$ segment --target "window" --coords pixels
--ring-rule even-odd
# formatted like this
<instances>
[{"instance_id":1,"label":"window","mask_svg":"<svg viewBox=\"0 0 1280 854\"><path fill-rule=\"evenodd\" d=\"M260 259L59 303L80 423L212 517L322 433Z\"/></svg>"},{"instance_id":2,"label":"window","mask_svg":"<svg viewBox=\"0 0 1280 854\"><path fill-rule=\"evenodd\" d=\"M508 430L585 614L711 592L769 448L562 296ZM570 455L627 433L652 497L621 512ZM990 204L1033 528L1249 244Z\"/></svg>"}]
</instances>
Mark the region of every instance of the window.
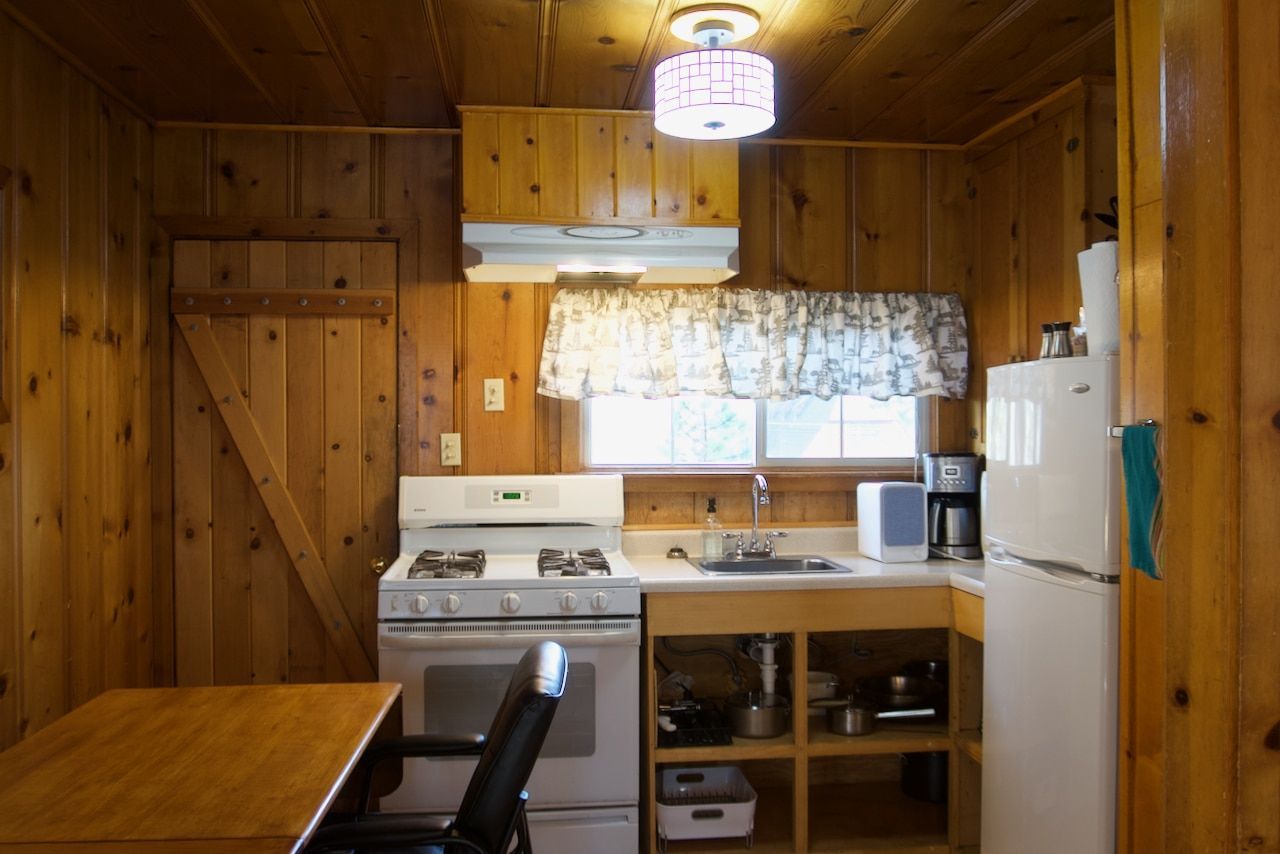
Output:
<instances>
[{"instance_id":1,"label":"window","mask_svg":"<svg viewBox=\"0 0 1280 854\"><path fill-rule=\"evenodd\" d=\"M919 449L920 424L925 412L923 398L895 397L883 402L857 396L838 396L828 400L806 395L786 401L776 401L687 397L647 399L608 396L589 398L584 407L585 464L589 467L640 467L845 466L878 467L909 464Z\"/></svg>"}]
</instances>

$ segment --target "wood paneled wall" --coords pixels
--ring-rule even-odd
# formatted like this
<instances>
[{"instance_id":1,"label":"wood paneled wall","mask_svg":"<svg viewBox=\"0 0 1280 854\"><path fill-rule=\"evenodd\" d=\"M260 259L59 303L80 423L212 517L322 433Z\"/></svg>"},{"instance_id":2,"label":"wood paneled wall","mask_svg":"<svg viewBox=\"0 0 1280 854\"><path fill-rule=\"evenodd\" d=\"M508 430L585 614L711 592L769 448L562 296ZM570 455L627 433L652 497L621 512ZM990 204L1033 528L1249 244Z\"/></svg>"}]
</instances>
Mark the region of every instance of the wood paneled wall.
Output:
<instances>
[{"instance_id":1,"label":"wood paneled wall","mask_svg":"<svg viewBox=\"0 0 1280 854\"><path fill-rule=\"evenodd\" d=\"M1152 0L1125 0L1117 5L1119 164L1120 232L1121 244L1119 257L1122 354L1121 365L1121 421L1126 424L1149 418L1162 422L1165 416L1165 339L1164 276L1165 212L1162 181L1160 59L1163 39L1159 3ZM1119 730L1120 750L1118 843L1121 851L1136 853L1163 850L1165 809L1163 799L1165 690L1164 685L1165 641L1164 585L1136 571L1125 571L1121 579L1121 696ZM1127 563L1127 539L1122 545L1122 563Z\"/></svg>"},{"instance_id":2,"label":"wood paneled wall","mask_svg":"<svg viewBox=\"0 0 1280 854\"><path fill-rule=\"evenodd\" d=\"M1123 97L1121 151L1127 163L1121 218L1126 219L1121 296L1128 342L1125 379L1126 418L1156 418L1162 425L1164 517L1163 580L1156 583L1130 572L1123 589L1124 617L1120 850L1129 852L1280 851L1280 698L1274 677L1280 644L1274 621L1280 605L1280 580L1274 566L1280 535L1274 516L1280 493L1275 474L1280 461L1280 340L1273 327L1279 313L1276 186L1280 170L1274 139L1280 128L1276 42L1280 35L1280 8L1268 0L1210 3L1187 0L1126 0L1116 6Z\"/></svg>"},{"instance_id":3,"label":"wood paneled wall","mask_svg":"<svg viewBox=\"0 0 1280 854\"><path fill-rule=\"evenodd\" d=\"M4 325L0 382L10 418L0 425L0 749L108 688L152 683L152 611L150 449L150 325L147 278L152 163L150 127L101 92L8 18L0 14L0 165L11 170L0 218L0 312Z\"/></svg>"},{"instance_id":4,"label":"wood paneled wall","mask_svg":"<svg viewBox=\"0 0 1280 854\"><path fill-rule=\"evenodd\" d=\"M559 405L536 400L533 391L550 287L494 284L457 284L455 265L457 209L454 194L457 149L452 139L436 136L257 132L160 128L156 133L156 214L194 214L227 217L419 217L419 281L401 284L401 473L450 473L439 465L439 432L463 432L463 474L570 470L578 465L561 443ZM965 291L968 283L966 168L960 152L747 146L741 151L739 198L742 222L743 272L731 285L756 288ZM852 521L854 479L811 481L791 477L780 491L773 522ZM628 524L699 524L707 490L702 478L686 487L668 483L656 494L637 479L628 491ZM968 424L962 403L940 402L932 442L937 447L963 448ZM491 377L505 380L506 409L502 413L483 410L482 381ZM736 522L731 500L726 515Z\"/></svg>"}]
</instances>

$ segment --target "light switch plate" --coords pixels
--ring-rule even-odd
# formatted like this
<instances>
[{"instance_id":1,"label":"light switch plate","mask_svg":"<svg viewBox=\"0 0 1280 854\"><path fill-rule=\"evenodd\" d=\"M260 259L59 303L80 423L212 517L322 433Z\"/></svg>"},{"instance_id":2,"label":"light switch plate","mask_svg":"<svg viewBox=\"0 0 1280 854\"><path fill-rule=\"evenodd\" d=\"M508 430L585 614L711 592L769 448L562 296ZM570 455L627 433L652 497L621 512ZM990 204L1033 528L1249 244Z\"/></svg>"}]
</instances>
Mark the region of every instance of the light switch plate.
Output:
<instances>
[{"instance_id":1,"label":"light switch plate","mask_svg":"<svg viewBox=\"0 0 1280 854\"><path fill-rule=\"evenodd\" d=\"M454 467L462 465L461 433L441 433L440 438L440 462L442 466Z\"/></svg>"},{"instance_id":2,"label":"light switch plate","mask_svg":"<svg viewBox=\"0 0 1280 854\"><path fill-rule=\"evenodd\" d=\"M484 411L504 411L505 407L504 383L501 378L485 378L483 390L484 398Z\"/></svg>"}]
</instances>

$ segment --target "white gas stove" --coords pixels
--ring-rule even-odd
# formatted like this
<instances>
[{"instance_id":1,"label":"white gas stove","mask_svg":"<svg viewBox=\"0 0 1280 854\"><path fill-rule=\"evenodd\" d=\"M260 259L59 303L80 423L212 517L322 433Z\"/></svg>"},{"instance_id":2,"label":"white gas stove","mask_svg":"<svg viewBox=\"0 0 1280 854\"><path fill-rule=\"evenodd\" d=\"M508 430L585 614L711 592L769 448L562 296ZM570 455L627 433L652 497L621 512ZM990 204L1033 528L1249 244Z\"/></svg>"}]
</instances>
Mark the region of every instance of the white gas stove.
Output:
<instances>
[{"instance_id":1,"label":"white gas stove","mask_svg":"<svg viewBox=\"0 0 1280 854\"><path fill-rule=\"evenodd\" d=\"M567 686L529 782L528 814L534 849L569 854L634 851L638 848L640 587L636 572L621 552L622 478L611 475L403 477L400 481L401 554L379 581L378 637L380 678L403 684L403 722L405 734L486 731L521 653L538 640L554 640L566 647L569 663ZM476 762L472 759L406 760L401 787L380 800L383 810L450 813L460 802Z\"/></svg>"},{"instance_id":2,"label":"white gas stove","mask_svg":"<svg viewBox=\"0 0 1280 854\"><path fill-rule=\"evenodd\" d=\"M379 585L379 620L453 620L632 616L640 614L639 580L621 551L622 479L614 474L468 477L401 477L400 482L400 556L383 575Z\"/></svg>"}]
</instances>

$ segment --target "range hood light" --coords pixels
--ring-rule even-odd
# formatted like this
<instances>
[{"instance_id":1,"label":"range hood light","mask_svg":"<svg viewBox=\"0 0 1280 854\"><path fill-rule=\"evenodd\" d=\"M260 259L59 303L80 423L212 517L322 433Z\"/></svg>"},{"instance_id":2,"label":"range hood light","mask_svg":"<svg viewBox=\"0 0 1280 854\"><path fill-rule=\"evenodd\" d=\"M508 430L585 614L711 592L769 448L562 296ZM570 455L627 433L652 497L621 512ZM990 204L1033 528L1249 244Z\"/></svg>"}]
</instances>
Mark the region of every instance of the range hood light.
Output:
<instances>
[{"instance_id":1,"label":"range hood light","mask_svg":"<svg viewBox=\"0 0 1280 854\"><path fill-rule=\"evenodd\" d=\"M558 273L599 273L622 274L644 274L649 269L645 266L635 265L602 265L580 264L559 264L556 268Z\"/></svg>"}]
</instances>

